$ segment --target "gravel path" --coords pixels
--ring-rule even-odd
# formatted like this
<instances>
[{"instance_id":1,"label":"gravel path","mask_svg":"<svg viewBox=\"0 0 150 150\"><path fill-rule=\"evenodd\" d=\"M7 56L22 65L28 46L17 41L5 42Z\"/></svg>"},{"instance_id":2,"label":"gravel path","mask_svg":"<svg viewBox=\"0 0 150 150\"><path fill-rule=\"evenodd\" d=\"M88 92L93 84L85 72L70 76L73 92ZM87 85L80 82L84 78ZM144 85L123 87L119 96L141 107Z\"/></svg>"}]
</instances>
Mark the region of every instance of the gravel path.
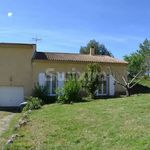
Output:
<instances>
[{"instance_id":1,"label":"gravel path","mask_svg":"<svg viewBox=\"0 0 150 150\"><path fill-rule=\"evenodd\" d=\"M8 128L10 120L11 120L14 115L14 113L10 113L2 118L0 118L0 137L2 133ZM0 114L2 113L4 112L0 112Z\"/></svg>"}]
</instances>

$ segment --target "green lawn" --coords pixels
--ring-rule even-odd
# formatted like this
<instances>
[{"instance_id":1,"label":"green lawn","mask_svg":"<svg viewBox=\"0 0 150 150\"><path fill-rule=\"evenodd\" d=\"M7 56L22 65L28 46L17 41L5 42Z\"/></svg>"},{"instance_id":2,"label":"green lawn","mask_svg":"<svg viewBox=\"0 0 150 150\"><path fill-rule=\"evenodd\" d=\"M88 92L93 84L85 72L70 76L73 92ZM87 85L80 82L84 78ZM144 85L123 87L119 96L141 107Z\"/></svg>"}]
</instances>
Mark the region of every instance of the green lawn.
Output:
<instances>
[{"instance_id":1,"label":"green lawn","mask_svg":"<svg viewBox=\"0 0 150 150\"><path fill-rule=\"evenodd\" d=\"M98 100L90 102L81 103L70 105L62 105L56 104L44 106L41 110L33 111L30 115L30 123L25 127L24 127L17 133L24 136L15 141L12 148L20 150L24 149L45 150L149 150L150 148L150 94L146 94L144 95L137 95L127 98L120 98L105 100ZM11 127L10 130L3 135L3 141L8 138L8 136L11 132Z\"/></svg>"},{"instance_id":2,"label":"green lawn","mask_svg":"<svg viewBox=\"0 0 150 150\"><path fill-rule=\"evenodd\" d=\"M144 86L146 86L150 88L150 78L148 79L143 79L138 83Z\"/></svg>"}]
</instances>

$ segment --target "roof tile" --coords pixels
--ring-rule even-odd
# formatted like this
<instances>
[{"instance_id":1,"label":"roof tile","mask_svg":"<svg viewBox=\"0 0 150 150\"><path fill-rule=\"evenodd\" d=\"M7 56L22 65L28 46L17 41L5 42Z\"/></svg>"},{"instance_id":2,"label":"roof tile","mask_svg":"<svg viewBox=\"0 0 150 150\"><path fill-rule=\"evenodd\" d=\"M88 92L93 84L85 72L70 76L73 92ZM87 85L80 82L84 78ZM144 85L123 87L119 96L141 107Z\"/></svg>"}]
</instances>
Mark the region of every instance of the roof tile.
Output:
<instances>
[{"instance_id":1,"label":"roof tile","mask_svg":"<svg viewBox=\"0 0 150 150\"><path fill-rule=\"evenodd\" d=\"M101 55L92 55L92 56L88 54L81 54L65 53L60 53L44 52L36 52L36 53L33 59L36 60L47 60L60 61L64 61L79 62L93 62L97 63L95 62L108 63L114 63L129 64L125 61L119 60L115 58L109 56Z\"/></svg>"}]
</instances>

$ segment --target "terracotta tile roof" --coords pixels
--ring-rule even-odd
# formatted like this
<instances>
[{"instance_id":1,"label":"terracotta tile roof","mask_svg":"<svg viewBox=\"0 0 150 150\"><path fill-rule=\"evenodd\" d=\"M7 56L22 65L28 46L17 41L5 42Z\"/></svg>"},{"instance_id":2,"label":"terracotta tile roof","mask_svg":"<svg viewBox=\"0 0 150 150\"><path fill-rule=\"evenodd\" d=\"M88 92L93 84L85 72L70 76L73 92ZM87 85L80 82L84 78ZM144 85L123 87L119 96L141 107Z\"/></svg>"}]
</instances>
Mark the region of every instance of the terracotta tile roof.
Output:
<instances>
[{"instance_id":1,"label":"terracotta tile roof","mask_svg":"<svg viewBox=\"0 0 150 150\"><path fill-rule=\"evenodd\" d=\"M128 64L127 62L119 60L115 58L107 56L103 56L93 55L92 56L87 54L80 54L64 53L60 53L44 52L36 52L36 53L33 58L35 60L46 60L59 61L63 61L78 62L93 62L97 63L95 62L108 63L113 63Z\"/></svg>"}]
</instances>

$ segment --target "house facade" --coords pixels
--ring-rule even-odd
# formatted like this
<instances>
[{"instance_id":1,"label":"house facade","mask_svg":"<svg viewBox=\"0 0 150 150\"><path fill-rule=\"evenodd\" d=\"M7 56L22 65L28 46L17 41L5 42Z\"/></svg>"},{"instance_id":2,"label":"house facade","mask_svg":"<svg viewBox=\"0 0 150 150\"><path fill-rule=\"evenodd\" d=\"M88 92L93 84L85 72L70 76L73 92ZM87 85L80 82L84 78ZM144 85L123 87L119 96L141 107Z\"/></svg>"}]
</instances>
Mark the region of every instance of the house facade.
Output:
<instances>
[{"instance_id":1,"label":"house facade","mask_svg":"<svg viewBox=\"0 0 150 150\"><path fill-rule=\"evenodd\" d=\"M119 85L115 83L114 77L117 77L118 80L122 80L121 79L124 74L126 77L127 67L127 62L123 61L107 56L96 56L94 53L94 49L91 49L91 53L87 55L79 54L62 53L44 52L37 52L35 44L6 43L0 43L0 103L0 107L17 106L24 101L24 97L32 95L33 88L38 82L42 86L48 83L49 87L49 96L55 96L55 90L58 88L62 88L66 80L69 76L73 76L78 77L86 70L88 64L93 63L99 63L101 67L102 80L101 84L100 89L97 90L97 96L114 96L115 94L124 92L124 89ZM110 74L110 67L112 72Z\"/></svg>"}]
</instances>

